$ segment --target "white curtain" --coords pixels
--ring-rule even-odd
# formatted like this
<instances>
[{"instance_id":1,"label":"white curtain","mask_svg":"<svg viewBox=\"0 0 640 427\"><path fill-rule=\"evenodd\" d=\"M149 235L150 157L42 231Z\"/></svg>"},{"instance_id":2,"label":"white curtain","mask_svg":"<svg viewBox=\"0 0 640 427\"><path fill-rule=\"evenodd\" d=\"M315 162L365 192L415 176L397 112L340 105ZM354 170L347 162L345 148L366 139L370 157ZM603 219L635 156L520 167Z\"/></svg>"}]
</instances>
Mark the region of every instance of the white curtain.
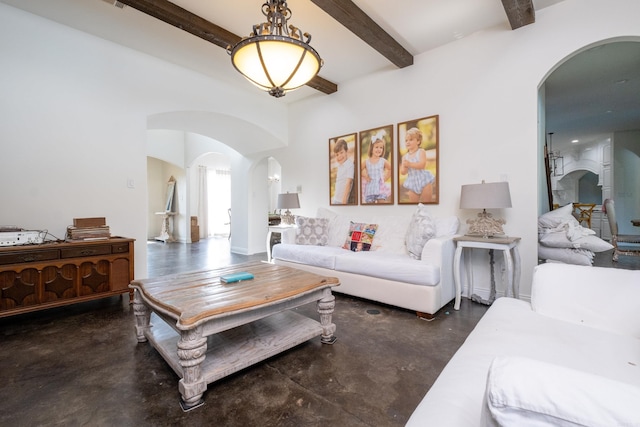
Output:
<instances>
[{"instance_id":1,"label":"white curtain","mask_svg":"<svg viewBox=\"0 0 640 427\"><path fill-rule=\"evenodd\" d=\"M209 187L211 190L209 201L209 236L218 235L228 236L230 232L230 226L231 186L231 171L227 169L216 169L214 173L209 173Z\"/></svg>"},{"instance_id":2,"label":"white curtain","mask_svg":"<svg viewBox=\"0 0 640 427\"><path fill-rule=\"evenodd\" d=\"M200 230L199 238L205 238L209 236L209 212L208 189L208 171L206 166L199 165L198 168L198 211L197 211Z\"/></svg>"}]
</instances>

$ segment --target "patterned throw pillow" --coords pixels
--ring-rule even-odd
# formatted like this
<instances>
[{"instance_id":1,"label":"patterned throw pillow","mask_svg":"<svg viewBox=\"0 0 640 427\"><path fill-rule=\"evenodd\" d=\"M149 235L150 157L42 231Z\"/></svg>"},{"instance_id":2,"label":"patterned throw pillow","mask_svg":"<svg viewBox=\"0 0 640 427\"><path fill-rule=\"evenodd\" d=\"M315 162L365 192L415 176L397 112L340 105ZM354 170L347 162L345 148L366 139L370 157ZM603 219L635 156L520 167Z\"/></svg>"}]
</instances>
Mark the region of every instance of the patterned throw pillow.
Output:
<instances>
[{"instance_id":1,"label":"patterned throw pillow","mask_svg":"<svg viewBox=\"0 0 640 427\"><path fill-rule=\"evenodd\" d=\"M301 245L312 245L325 246L328 241L327 229L329 220L324 218L312 218L297 216L296 219L296 226L297 226L295 243Z\"/></svg>"},{"instance_id":2,"label":"patterned throw pillow","mask_svg":"<svg viewBox=\"0 0 640 427\"><path fill-rule=\"evenodd\" d=\"M418 260L420 260L422 251L427 241L436 235L436 227L435 223L424 205L420 204L414 213L410 222L405 239L407 250L411 258Z\"/></svg>"},{"instance_id":3,"label":"patterned throw pillow","mask_svg":"<svg viewBox=\"0 0 640 427\"><path fill-rule=\"evenodd\" d=\"M372 245L374 236L377 230L378 226L377 224L356 223L351 221L348 236L343 248L356 252L363 251L369 251Z\"/></svg>"}]
</instances>

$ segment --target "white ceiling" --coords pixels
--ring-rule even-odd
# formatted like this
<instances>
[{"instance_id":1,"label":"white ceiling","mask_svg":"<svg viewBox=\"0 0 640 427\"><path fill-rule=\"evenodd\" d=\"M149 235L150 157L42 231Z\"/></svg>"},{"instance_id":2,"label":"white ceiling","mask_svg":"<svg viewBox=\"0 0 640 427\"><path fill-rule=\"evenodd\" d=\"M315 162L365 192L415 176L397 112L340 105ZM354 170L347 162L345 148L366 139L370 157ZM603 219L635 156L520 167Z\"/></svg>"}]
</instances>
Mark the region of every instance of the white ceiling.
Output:
<instances>
[{"instance_id":1,"label":"white ceiling","mask_svg":"<svg viewBox=\"0 0 640 427\"><path fill-rule=\"evenodd\" d=\"M225 50L129 7L117 8L111 0L0 0L2 2L97 36L250 90L256 89L235 71ZM632 49L592 49L588 54L580 55L553 74L547 83L547 100L549 107L547 118L548 130L554 132L554 148L582 127L592 135L622 129L612 122L615 114L609 113L598 115L597 111L633 109L624 125L639 129L640 107L640 43L631 43ZM511 31L501 0L357 0L353 1L414 56L477 32L491 28ZM389 61L308 0L288 0L292 14L290 23L312 35L311 44L325 61L320 76L339 85L376 71L396 68ZM254 24L266 21L259 8L265 0L173 0L175 4L240 36L248 36ZM276 101L291 103L307 97L328 96L306 86ZM564 0L532 0L537 11ZM629 81L611 88L611 82L624 79ZM631 93L635 98L627 96L622 102L616 98Z\"/></svg>"}]
</instances>

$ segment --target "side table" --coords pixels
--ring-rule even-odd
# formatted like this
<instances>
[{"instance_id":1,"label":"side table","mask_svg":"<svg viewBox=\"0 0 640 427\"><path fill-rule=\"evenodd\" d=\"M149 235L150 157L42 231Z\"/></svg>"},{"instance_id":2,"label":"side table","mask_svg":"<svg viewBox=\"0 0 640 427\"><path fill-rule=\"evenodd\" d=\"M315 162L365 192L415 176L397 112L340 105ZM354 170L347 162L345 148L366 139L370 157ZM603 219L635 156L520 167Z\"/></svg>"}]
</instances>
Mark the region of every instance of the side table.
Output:
<instances>
[{"instance_id":1,"label":"side table","mask_svg":"<svg viewBox=\"0 0 640 427\"><path fill-rule=\"evenodd\" d=\"M285 231L294 227L294 225L286 225L281 224L277 225L273 225L268 227L268 231L266 239L267 258L267 262L272 262L271 251L271 237L274 232L282 234Z\"/></svg>"},{"instance_id":2,"label":"side table","mask_svg":"<svg viewBox=\"0 0 640 427\"><path fill-rule=\"evenodd\" d=\"M507 297L511 291L515 298L519 298L520 264L520 258L518 250L518 245L521 239L520 237L499 237L485 238L477 236L465 236L456 237L453 239L456 244L456 248L453 267L456 290L454 309L458 310L460 306L462 285L461 282L461 263L462 253L464 248L489 249L491 272L491 288L489 300L482 300L480 297L472 295L471 297L474 301L491 304L495 298L496 289L495 285L493 259L493 250L499 250L503 251L508 283L506 289ZM473 284L470 280L469 294L472 294Z\"/></svg>"},{"instance_id":3,"label":"side table","mask_svg":"<svg viewBox=\"0 0 640 427\"><path fill-rule=\"evenodd\" d=\"M162 223L160 236L155 237L155 240L162 241L166 243L175 241L171 233L170 223L170 219L177 213L169 211L165 211L163 212L155 212L156 215L162 216Z\"/></svg>"}]
</instances>

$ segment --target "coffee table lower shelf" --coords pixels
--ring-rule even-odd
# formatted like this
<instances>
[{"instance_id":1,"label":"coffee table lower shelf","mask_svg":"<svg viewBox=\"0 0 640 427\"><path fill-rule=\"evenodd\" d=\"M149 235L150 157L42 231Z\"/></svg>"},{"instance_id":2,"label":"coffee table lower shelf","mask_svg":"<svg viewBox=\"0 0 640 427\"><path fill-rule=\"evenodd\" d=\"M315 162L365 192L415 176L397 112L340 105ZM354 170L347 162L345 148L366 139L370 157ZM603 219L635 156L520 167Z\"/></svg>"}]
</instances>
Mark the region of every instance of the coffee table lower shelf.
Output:
<instances>
[{"instance_id":1,"label":"coffee table lower shelf","mask_svg":"<svg viewBox=\"0 0 640 427\"><path fill-rule=\"evenodd\" d=\"M265 318L218 333L207 337L207 347L206 356L201 366L203 377L207 384L211 383L261 361L287 350L312 338L321 335L323 331L320 323L307 317L289 310L271 315ZM177 347L180 338L180 334L155 313L151 313L151 326L145 334L147 339L173 369L180 378L184 378L183 370L178 358Z\"/></svg>"}]
</instances>

